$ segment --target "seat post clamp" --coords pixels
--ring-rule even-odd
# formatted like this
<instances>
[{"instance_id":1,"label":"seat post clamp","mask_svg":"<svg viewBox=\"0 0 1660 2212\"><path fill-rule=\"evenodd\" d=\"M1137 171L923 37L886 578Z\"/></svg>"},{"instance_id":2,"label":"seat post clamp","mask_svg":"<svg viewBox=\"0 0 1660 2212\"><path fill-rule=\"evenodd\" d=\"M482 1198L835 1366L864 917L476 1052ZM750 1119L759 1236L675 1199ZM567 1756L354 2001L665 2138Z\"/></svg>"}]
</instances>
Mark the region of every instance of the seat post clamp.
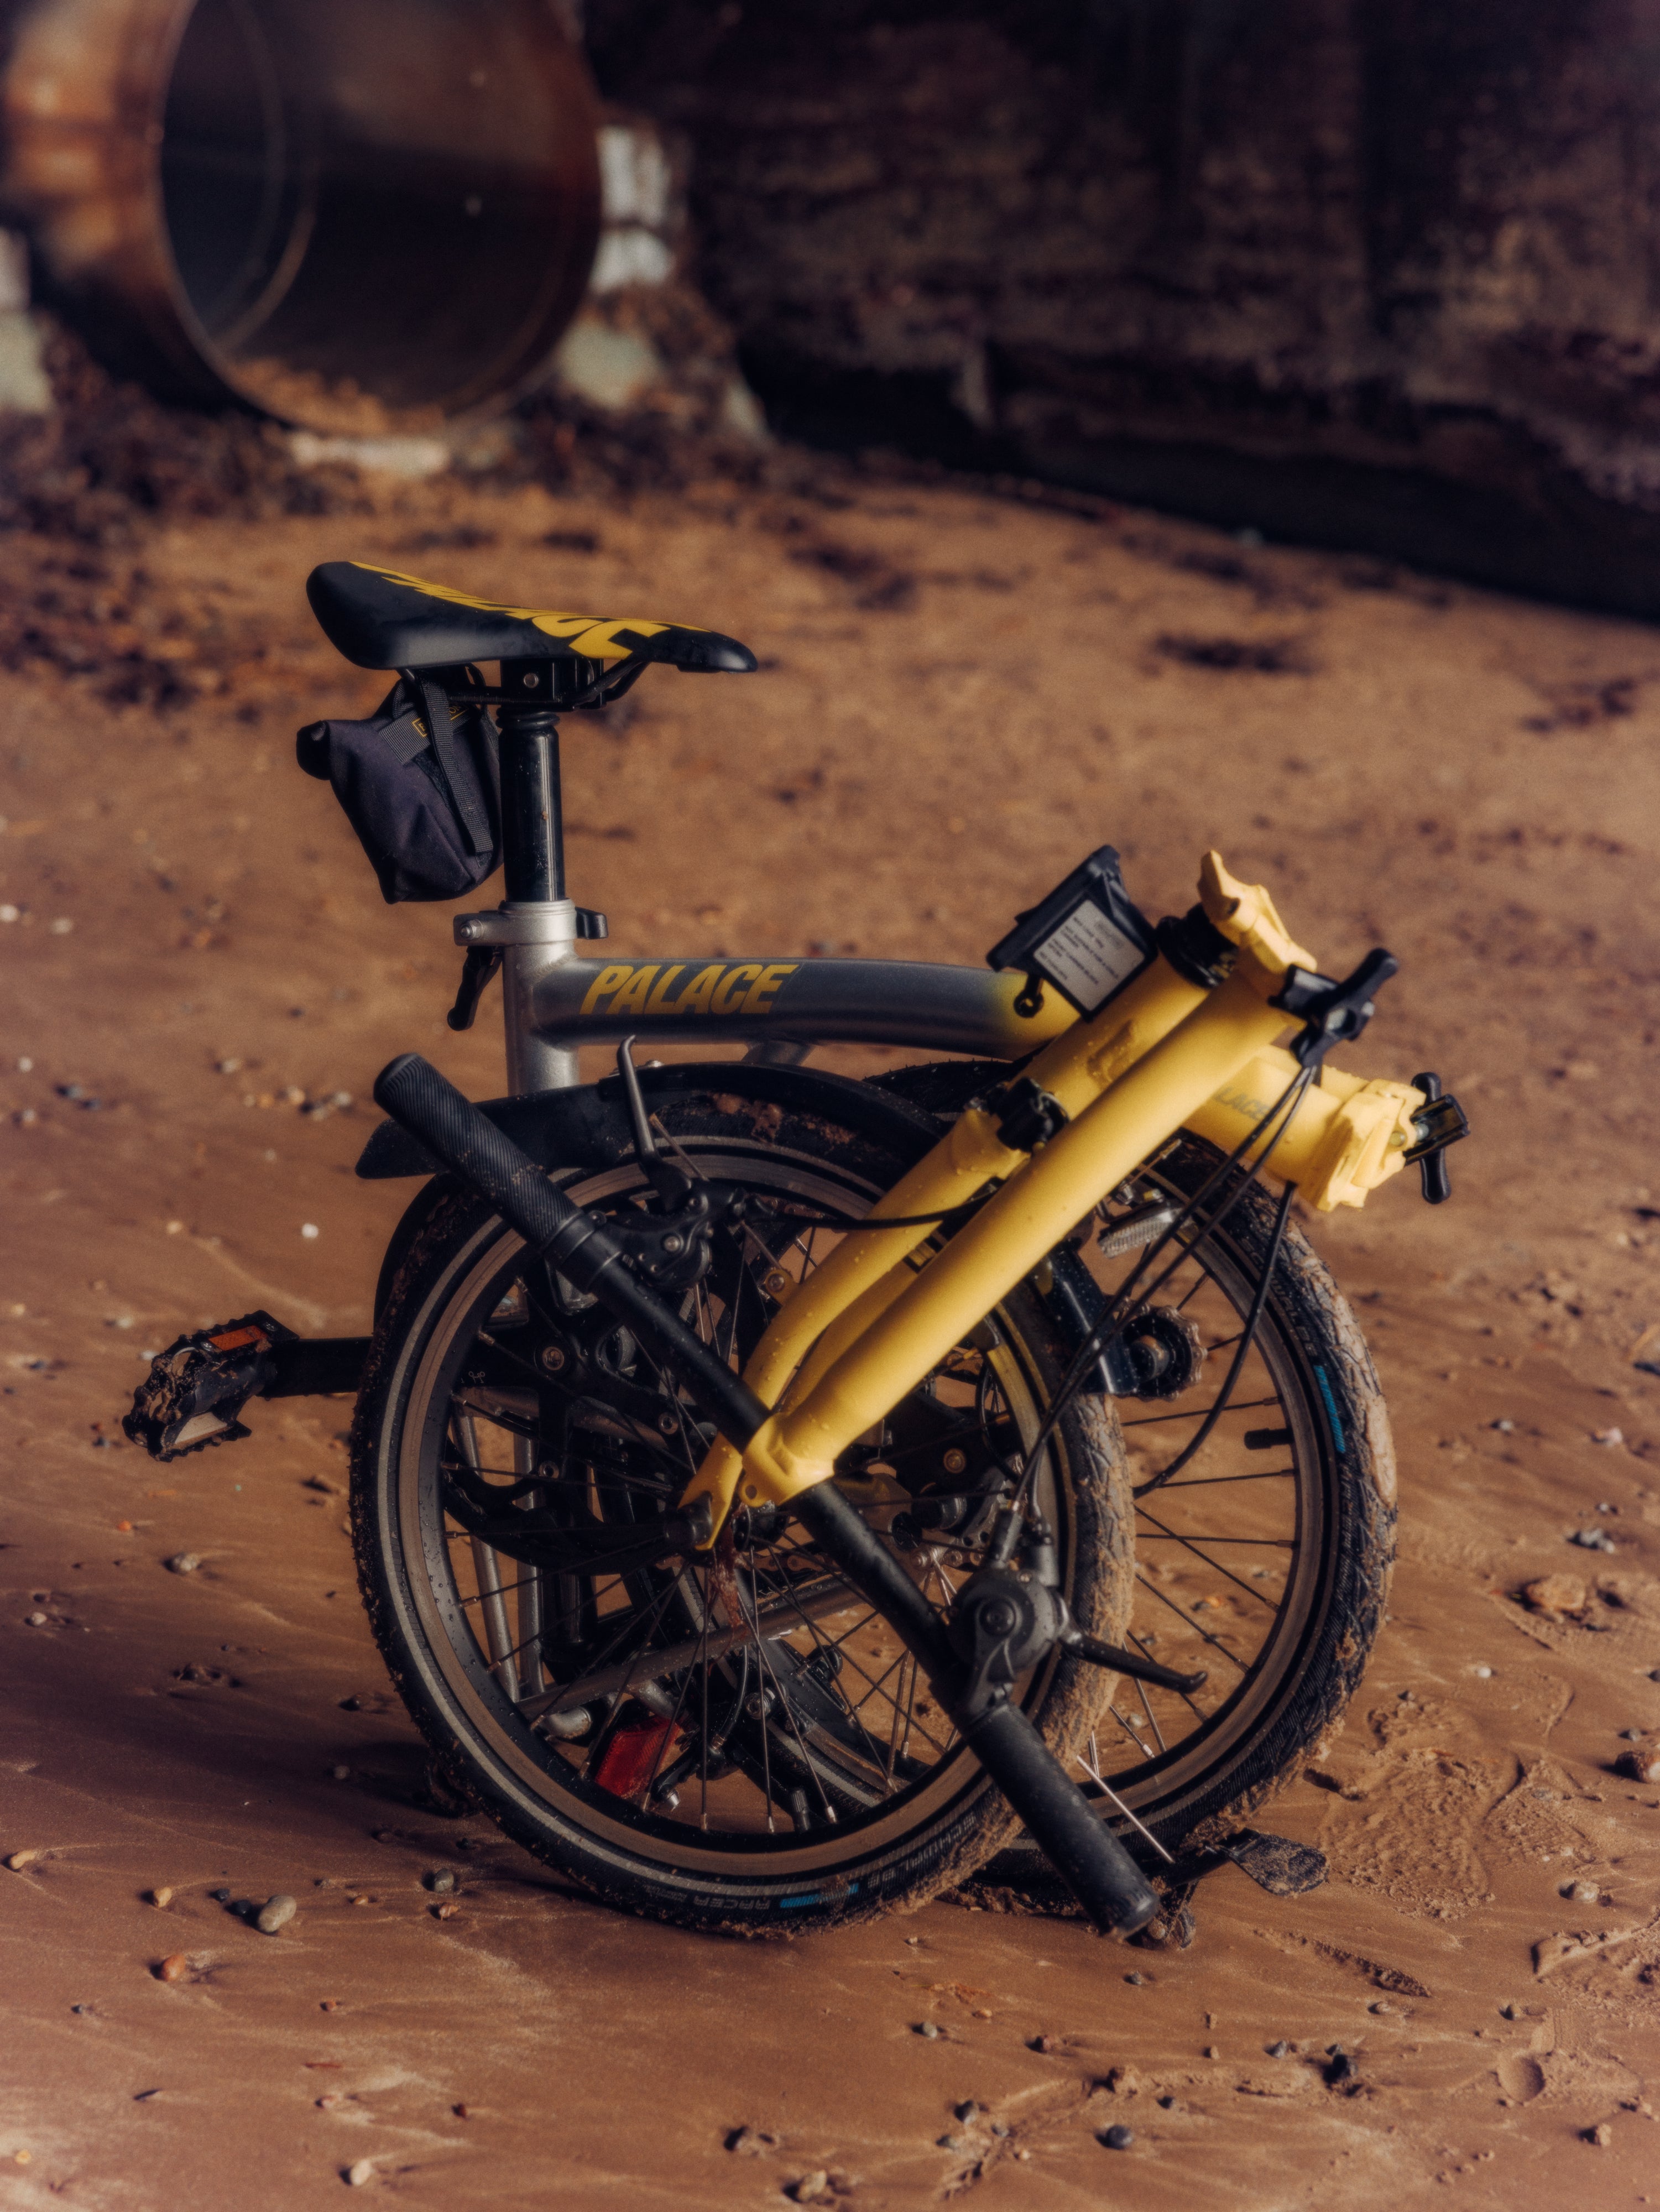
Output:
<instances>
[{"instance_id":1,"label":"seat post clamp","mask_svg":"<svg viewBox=\"0 0 1660 2212\"><path fill-rule=\"evenodd\" d=\"M459 915L453 920L453 942L464 950L477 946L556 945L580 940L599 940L608 937L608 918L599 911L579 908L568 900L505 904L497 909Z\"/></svg>"}]
</instances>

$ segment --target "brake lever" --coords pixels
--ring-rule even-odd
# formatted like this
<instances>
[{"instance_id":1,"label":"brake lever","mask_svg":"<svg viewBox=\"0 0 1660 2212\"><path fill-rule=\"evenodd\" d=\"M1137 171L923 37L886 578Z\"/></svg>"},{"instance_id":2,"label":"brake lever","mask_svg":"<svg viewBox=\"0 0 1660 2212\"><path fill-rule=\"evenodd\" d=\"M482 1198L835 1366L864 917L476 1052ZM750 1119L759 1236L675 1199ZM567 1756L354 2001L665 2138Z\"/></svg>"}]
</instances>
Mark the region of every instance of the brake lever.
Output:
<instances>
[{"instance_id":1,"label":"brake lever","mask_svg":"<svg viewBox=\"0 0 1660 2212\"><path fill-rule=\"evenodd\" d=\"M1423 1133L1422 1140L1406 1152L1405 1161L1420 1165L1422 1196L1432 1206L1444 1203L1452 1194L1444 1155L1447 1147L1469 1134L1469 1121L1456 1099L1444 1091L1440 1077L1432 1071L1414 1075L1412 1086L1425 1094L1427 1109L1414 1117L1414 1127Z\"/></svg>"},{"instance_id":2,"label":"brake lever","mask_svg":"<svg viewBox=\"0 0 1660 2212\"><path fill-rule=\"evenodd\" d=\"M1293 965L1288 971L1280 993L1268 1002L1305 1024L1290 1049L1304 1068L1317 1068L1332 1048L1358 1039L1374 1015L1374 992L1399 971L1399 962L1383 948L1374 948L1347 978L1340 982Z\"/></svg>"}]
</instances>

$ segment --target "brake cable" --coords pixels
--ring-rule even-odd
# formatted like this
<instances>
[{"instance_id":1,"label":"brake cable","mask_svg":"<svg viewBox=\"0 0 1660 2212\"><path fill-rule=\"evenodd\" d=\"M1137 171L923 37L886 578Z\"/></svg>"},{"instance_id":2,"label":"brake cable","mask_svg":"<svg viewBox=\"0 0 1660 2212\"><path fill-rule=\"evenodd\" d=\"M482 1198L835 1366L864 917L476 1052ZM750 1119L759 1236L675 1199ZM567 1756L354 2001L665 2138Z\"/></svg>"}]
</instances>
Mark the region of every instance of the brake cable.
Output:
<instances>
[{"instance_id":1,"label":"brake cable","mask_svg":"<svg viewBox=\"0 0 1660 2212\"><path fill-rule=\"evenodd\" d=\"M1018 1474L999 1454L994 1456L1016 1489L1006 1510L1021 1511L1038 1459L1101 1352L1122 1334L1135 1314L1222 1224L1256 1180L1295 1115L1315 1075L1314 1066L1303 1066L1234 1152L1220 1164L1140 1260L1125 1283L1103 1302L1102 1308L1076 1352L1031 1445L1021 1449ZM1272 1135L1224 1203L1140 1297L1134 1297L1141 1277L1273 1123ZM1297 1186L1288 1183L1280 1207L1268 1264L1225 1389L1210 1418L1212 1426L1225 1407L1255 1334L1282 1240L1284 1223ZM1169 1479L1185 1457L1162 1472L1151 1488ZM1209 1431L1188 1449L1188 1458Z\"/></svg>"}]
</instances>

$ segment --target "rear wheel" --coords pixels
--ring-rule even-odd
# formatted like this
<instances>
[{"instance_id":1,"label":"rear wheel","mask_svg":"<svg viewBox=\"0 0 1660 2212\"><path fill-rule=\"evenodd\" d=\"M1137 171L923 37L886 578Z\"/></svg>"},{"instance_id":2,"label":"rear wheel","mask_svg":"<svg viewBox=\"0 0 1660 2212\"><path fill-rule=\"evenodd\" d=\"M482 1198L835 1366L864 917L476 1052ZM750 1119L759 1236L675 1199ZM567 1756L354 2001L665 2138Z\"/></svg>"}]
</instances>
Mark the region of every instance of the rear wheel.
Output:
<instances>
[{"instance_id":1,"label":"rear wheel","mask_svg":"<svg viewBox=\"0 0 1660 2212\"><path fill-rule=\"evenodd\" d=\"M710 1554L693 1551L669 1517L703 1446L691 1410L623 1329L549 1273L482 1200L456 1194L437 1204L398 1270L375 1337L355 1432L353 1513L361 1577L377 1638L403 1696L447 1776L534 1853L617 1904L685 1923L745 1933L800 1932L922 1899L982 1864L1012 1832L1008 1807L953 1732L896 1632L840 1579L798 1523L774 1510L739 1514ZM943 1613L982 1555L1007 1463L1036 1433L1073 1347L1065 1301L1021 1285L888 1418L838 1462L837 1484ZM817 1119L726 1112L732 1100L683 1100L661 1116L684 1162L716 1188L743 1193L742 1218L717 1231L712 1269L683 1299L683 1316L739 1367L774 1311L907 1164ZM1098 1638L1122 1640L1132 1589L1126 1458L1106 1401L1085 1395L1064 1413L1038 1474L1037 1499L1058 1535L1063 1592L1076 1617ZM1015 1692L1059 1757L1075 1761L1106 1717L1112 1678L1055 1651ZM631 1164L564 1186L573 1200L602 1212L631 1212L645 1188Z\"/></svg>"}]
</instances>

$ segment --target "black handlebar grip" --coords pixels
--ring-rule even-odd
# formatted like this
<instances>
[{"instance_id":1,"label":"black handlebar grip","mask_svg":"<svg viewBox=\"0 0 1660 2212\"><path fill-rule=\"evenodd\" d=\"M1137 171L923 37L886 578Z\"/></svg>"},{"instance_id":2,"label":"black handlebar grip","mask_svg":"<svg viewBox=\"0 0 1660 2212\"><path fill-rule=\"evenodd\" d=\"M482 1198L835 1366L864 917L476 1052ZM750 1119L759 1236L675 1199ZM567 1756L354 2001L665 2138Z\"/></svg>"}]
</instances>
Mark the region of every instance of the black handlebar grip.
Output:
<instances>
[{"instance_id":1,"label":"black handlebar grip","mask_svg":"<svg viewBox=\"0 0 1660 2212\"><path fill-rule=\"evenodd\" d=\"M740 1450L768 1417L768 1410L737 1375L689 1328L666 1302L633 1273L606 1223L572 1204L551 1183L544 1171L422 1056L405 1053L387 1064L375 1080L372 1094L381 1109L460 1179L488 1200L513 1228L581 1290L590 1293L629 1328L686 1386L699 1407Z\"/></svg>"},{"instance_id":2,"label":"black handlebar grip","mask_svg":"<svg viewBox=\"0 0 1660 2212\"><path fill-rule=\"evenodd\" d=\"M864 1597L897 1629L916 1657L939 1700L1083 1909L1102 1932L1127 1936L1147 1923L1161 1910L1158 1898L1122 1844L1094 1813L1024 1711L1005 1704L977 1717L963 1711L969 1671L947 1639L944 1624L921 1589L835 1487L825 1482L800 1495L794 1503L797 1516Z\"/></svg>"},{"instance_id":3,"label":"black handlebar grip","mask_svg":"<svg viewBox=\"0 0 1660 2212\"><path fill-rule=\"evenodd\" d=\"M580 1212L553 1187L538 1166L423 1057L408 1052L390 1061L375 1079L372 1094L381 1109L465 1182L485 1197L527 1242L539 1249L569 1228Z\"/></svg>"},{"instance_id":4,"label":"black handlebar grip","mask_svg":"<svg viewBox=\"0 0 1660 2212\"><path fill-rule=\"evenodd\" d=\"M1005 1703L965 1729L966 1741L1085 1912L1103 1933L1127 1937L1149 1923L1161 1910L1158 1896L1120 1840L1095 1813L1024 1711Z\"/></svg>"}]
</instances>

